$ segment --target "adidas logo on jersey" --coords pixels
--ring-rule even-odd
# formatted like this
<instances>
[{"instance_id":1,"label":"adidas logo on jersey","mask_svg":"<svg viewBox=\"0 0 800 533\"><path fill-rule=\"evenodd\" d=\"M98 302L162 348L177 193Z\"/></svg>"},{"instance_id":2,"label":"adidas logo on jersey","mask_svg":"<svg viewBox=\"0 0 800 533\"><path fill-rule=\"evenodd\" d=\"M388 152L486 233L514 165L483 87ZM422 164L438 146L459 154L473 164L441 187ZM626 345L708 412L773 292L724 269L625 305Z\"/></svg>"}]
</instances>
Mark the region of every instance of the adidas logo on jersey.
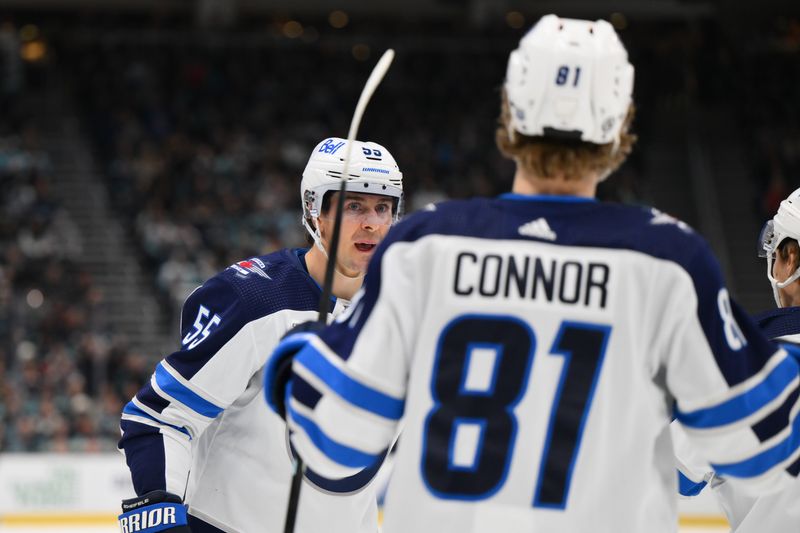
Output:
<instances>
[{"instance_id":1,"label":"adidas logo on jersey","mask_svg":"<svg viewBox=\"0 0 800 533\"><path fill-rule=\"evenodd\" d=\"M650 223L653 225L667 225L665 224L675 225L684 232L688 233L692 233L692 228L684 222L678 219L655 208L651 208L652 219Z\"/></svg>"},{"instance_id":2,"label":"adidas logo on jersey","mask_svg":"<svg viewBox=\"0 0 800 533\"><path fill-rule=\"evenodd\" d=\"M555 241L557 237L556 233L551 229L545 218L539 218L523 225L518 228L518 232L520 235L548 240Z\"/></svg>"}]
</instances>

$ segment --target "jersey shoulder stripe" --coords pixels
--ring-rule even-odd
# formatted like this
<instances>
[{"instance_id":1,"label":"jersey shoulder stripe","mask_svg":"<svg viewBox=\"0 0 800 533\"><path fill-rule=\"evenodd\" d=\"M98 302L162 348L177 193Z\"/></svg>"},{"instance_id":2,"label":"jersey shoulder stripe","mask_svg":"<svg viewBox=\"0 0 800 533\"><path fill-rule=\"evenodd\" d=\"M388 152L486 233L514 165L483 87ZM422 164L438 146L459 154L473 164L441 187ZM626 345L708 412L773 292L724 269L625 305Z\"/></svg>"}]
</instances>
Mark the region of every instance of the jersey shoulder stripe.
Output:
<instances>
[{"instance_id":1,"label":"jersey shoulder stripe","mask_svg":"<svg viewBox=\"0 0 800 533\"><path fill-rule=\"evenodd\" d=\"M126 415L144 418L151 420L159 425L164 425L172 428L184 434L191 439L191 435L185 428L172 425L160 420L146 412L131 401L123 408L123 417ZM128 418L127 419L133 422L137 422Z\"/></svg>"},{"instance_id":2,"label":"jersey shoulder stripe","mask_svg":"<svg viewBox=\"0 0 800 533\"><path fill-rule=\"evenodd\" d=\"M162 362L157 365L155 372L155 379L158 386L163 392L182 404L201 415L210 418L214 418L222 412L222 408L205 399L182 383L167 370Z\"/></svg>"}]
</instances>

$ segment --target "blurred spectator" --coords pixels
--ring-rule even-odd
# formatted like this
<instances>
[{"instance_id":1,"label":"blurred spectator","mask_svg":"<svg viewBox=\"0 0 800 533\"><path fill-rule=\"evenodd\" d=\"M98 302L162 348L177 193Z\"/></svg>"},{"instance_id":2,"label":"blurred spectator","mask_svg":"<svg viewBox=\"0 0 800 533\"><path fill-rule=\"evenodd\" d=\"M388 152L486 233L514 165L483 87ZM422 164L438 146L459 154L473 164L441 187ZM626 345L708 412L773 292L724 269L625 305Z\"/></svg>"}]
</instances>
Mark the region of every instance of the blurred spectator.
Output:
<instances>
[{"instance_id":1,"label":"blurred spectator","mask_svg":"<svg viewBox=\"0 0 800 533\"><path fill-rule=\"evenodd\" d=\"M89 451L114 449L119 429L109 424L110 412L118 419L121 398L129 396L128 388L111 378L110 358L116 347L111 344L102 317L102 292L78 263L82 245L78 229L50 190L53 178L49 157L39 149L37 132L26 100L21 97L1 101L9 118L0 129L0 276L0 430L0 451ZM143 372L125 377L139 383L145 377ZM139 357L126 352L117 358Z\"/></svg>"}]
</instances>

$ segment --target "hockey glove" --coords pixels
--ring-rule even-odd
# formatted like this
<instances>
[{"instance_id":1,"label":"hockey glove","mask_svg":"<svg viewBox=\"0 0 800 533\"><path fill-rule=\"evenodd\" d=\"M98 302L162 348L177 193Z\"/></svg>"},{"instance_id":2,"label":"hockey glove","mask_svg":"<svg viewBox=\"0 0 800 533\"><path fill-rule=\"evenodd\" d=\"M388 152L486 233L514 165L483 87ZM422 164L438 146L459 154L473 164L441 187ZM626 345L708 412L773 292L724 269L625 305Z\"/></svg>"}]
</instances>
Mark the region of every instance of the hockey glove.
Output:
<instances>
[{"instance_id":1,"label":"hockey glove","mask_svg":"<svg viewBox=\"0 0 800 533\"><path fill-rule=\"evenodd\" d=\"M263 387L266 402L272 410L284 419L286 418L285 409L285 393L291 374L292 362L297 353L320 331L327 326L317 321L308 321L295 326L287 332L267 360L265 364Z\"/></svg>"},{"instance_id":2,"label":"hockey glove","mask_svg":"<svg viewBox=\"0 0 800 533\"><path fill-rule=\"evenodd\" d=\"M167 491L156 490L135 498L123 500L122 505L123 514L118 516L121 533L152 533L166 531L173 533L192 533L187 523L187 511L180 497Z\"/></svg>"}]
</instances>

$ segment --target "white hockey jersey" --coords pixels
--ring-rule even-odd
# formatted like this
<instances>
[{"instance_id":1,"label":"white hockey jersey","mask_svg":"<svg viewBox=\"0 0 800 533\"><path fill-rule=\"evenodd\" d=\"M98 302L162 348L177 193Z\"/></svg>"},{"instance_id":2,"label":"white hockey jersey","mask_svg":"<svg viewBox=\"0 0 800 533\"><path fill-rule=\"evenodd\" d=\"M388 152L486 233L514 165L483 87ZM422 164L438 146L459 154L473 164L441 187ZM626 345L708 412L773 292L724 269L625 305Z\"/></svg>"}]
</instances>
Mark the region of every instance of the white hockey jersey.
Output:
<instances>
[{"instance_id":1,"label":"white hockey jersey","mask_svg":"<svg viewBox=\"0 0 800 533\"><path fill-rule=\"evenodd\" d=\"M668 423L675 415L715 470L754 488L795 479L779 473L799 456L796 410L769 417L798 387L798 363L767 340L729 298L718 265L704 241L684 224L655 210L599 203L582 198L509 196L444 203L429 212L416 213L394 227L374 255L363 290L345 314L298 353L287 393L288 419L297 451L316 472L331 479L351 475L380 458L401 420L404 427L386 500L385 533L554 532L673 532L677 530L675 461ZM772 425L774 439L762 443L749 428L760 421Z\"/></svg>"},{"instance_id":2,"label":"white hockey jersey","mask_svg":"<svg viewBox=\"0 0 800 533\"><path fill-rule=\"evenodd\" d=\"M287 330L298 323L316 319L320 290L301 263L304 250L285 250L238 263L207 281L187 299L183 309L181 333L182 347L159 363L151 379L126 406L122 416L120 449L124 452L138 496L157 488L184 496L190 515L225 532L282 532L292 472L284 422L267 408L262 398L262 368L266 358ZM375 472L368 470L353 478L328 483L311 472L307 475L319 485L303 484L295 532L376 533L378 524L375 490L365 486ZM338 304L333 313L339 314L344 308Z\"/></svg>"}]
</instances>

